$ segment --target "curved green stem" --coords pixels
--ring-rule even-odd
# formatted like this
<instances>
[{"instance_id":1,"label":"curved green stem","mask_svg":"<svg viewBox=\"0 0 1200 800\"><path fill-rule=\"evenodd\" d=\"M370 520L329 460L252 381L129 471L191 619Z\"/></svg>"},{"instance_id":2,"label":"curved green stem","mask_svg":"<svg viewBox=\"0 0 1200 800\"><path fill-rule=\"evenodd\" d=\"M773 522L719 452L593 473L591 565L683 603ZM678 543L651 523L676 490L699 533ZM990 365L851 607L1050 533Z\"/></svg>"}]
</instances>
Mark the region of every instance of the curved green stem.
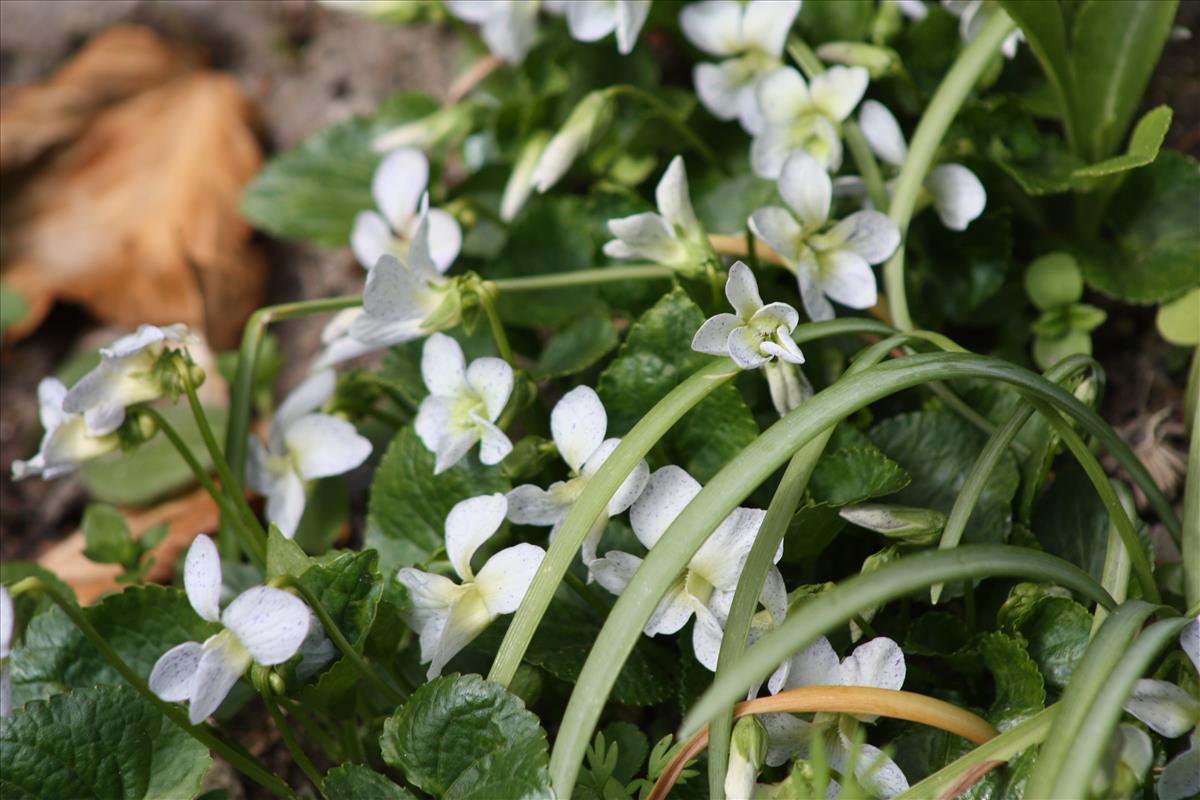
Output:
<instances>
[{"instance_id":1,"label":"curved green stem","mask_svg":"<svg viewBox=\"0 0 1200 800\"><path fill-rule=\"evenodd\" d=\"M1109 679L1142 625L1156 610L1155 606L1134 599L1123 604L1112 613L1089 644L1082 659L1075 669L1058 705L1058 712L1042 746L1023 795L1029 799L1063 797L1055 793L1056 782L1064 768L1075 739L1084 734L1083 726L1092 708L1103 694L1108 693Z\"/></svg>"},{"instance_id":2,"label":"curved green stem","mask_svg":"<svg viewBox=\"0 0 1200 800\"><path fill-rule=\"evenodd\" d=\"M992 473L1010 444L1034 412L1034 407L1023 400L1006 422L994 432L977 458L966 477L949 514L939 542L939 549L952 549L958 545L976 505ZM1073 356L1057 364L1046 373L1047 380L1059 383L1081 370L1095 363L1091 358L1084 356ZM944 587L943 583L931 587L931 603L937 604Z\"/></svg>"},{"instance_id":3,"label":"curved green stem","mask_svg":"<svg viewBox=\"0 0 1200 800\"><path fill-rule=\"evenodd\" d=\"M676 271L670 267L653 264L596 268L555 274L499 279L491 281L501 293L562 288L632 280L672 279Z\"/></svg>"},{"instance_id":4,"label":"curved green stem","mask_svg":"<svg viewBox=\"0 0 1200 800\"><path fill-rule=\"evenodd\" d=\"M616 675L614 668L624 662L656 604L712 530L757 486L795 452L822 431L869 404L898 391L932 381L972 377L1001 380L1069 411L1090 432L1100 438L1137 477L1139 484L1154 485L1127 446L1091 409L1039 376L1001 360L965 354L952 353L904 357L839 381L784 417L724 467L678 517L651 551L617 602L591 652L572 695L551 762L552 779L560 794L571 790L586 743ZM752 661L763 647L761 642L746 657ZM734 701L736 694L722 698L723 704ZM778 661L765 668L762 678ZM1159 493L1163 508L1170 509ZM939 580L936 576L921 588Z\"/></svg>"},{"instance_id":5,"label":"curved green stem","mask_svg":"<svg viewBox=\"0 0 1200 800\"><path fill-rule=\"evenodd\" d=\"M889 215L905 238L920 190L947 129L971 90L990 61L1014 27L1014 23L1003 10L998 8L973 41L964 48L936 91L917 126L904 164L896 181L888 209ZM904 242L883 267L883 282L892 321L901 330L911 329L913 325L907 302L904 269Z\"/></svg>"},{"instance_id":6,"label":"curved green stem","mask_svg":"<svg viewBox=\"0 0 1200 800\"><path fill-rule=\"evenodd\" d=\"M14 595L30 591L41 592L50 598L68 617L104 658L127 683L172 722L207 748L229 762L232 766L275 796L292 800L296 795L287 784L250 755L226 742L218 736L206 725L192 725L186 713L178 706L164 701L151 690L145 680L130 667L91 624L82 608L65 598L51 586L34 577L23 580L11 587Z\"/></svg>"},{"instance_id":7,"label":"curved green stem","mask_svg":"<svg viewBox=\"0 0 1200 800\"><path fill-rule=\"evenodd\" d=\"M275 585L292 588L301 596L320 621L325 632L349 663L370 683L393 704L398 705L405 701L406 697L389 684L370 666L347 640L318 597L302 582L290 575L282 575L272 580Z\"/></svg>"},{"instance_id":8,"label":"curved green stem","mask_svg":"<svg viewBox=\"0 0 1200 800\"><path fill-rule=\"evenodd\" d=\"M1140 543L1132 520L1120 502L1103 468L1091 451L1069 423L1056 410L1037 398L1028 397L1027 401L1053 426L1056 432L1070 450L1091 481L1108 513L1110 523L1115 525L1130 558L1133 571L1144 597L1155 605L1161 601L1153 575L1152 567Z\"/></svg>"},{"instance_id":9,"label":"curved green stem","mask_svg":"<svg viewBox=\"0 0 1200 800\"><path fill-rule=\"evenodd\" d=\"M269 686L261 686L260 694L280 736L293 760L300 768L319 793L323 793L323 776L306 754L302 748L285 716L281 711Z\"/></svg>"},{"instance_id":10,"label":"curved green stem","mask_svg":"<svg viewBox=\"0 0 1200 800\"><path fill-rule=\"evenodd\" d=\"M588 483L559 528L536 575L503 639L488 676L488 680L507 686L511 681L552 598L587 534L625 478L645 455L682 416L722 383L735 376L739 370L727 359L721 359L698 371L670 392L634 426ZM895 331L882 323L868 319L845 318L801 325L792 333L797 344L838 335L890 335Z\"/></svg>"},{"instance_id":11,"label":"curved green stem","mask_svg":"<svg viewBox=\"0 0 1200 800\"><path fill-rule=\"evenodd\" d=\"M243 475L251 410L253 382L258 356L267 326L272 322L343 310L361 305L361 295L340 297L287 303L260 308L251 315L246 324L240 346L235 376L231 386L229 417L225 445L225 451L232 473L239 478Z\"/></svg>"},{"instance_id":12,"label":"curved green stem","mask_svg":"<svg viewBox=\"0 0 1200 800\"><path fill-rule=\"evenodd\" d=\"M1115 667L1106 677L1101 689L1087 706L1077 734L1070 742L1049 795L1055 797L1084 797L1088 795L1089 782L1098 766L1113 732L1121 718L1124 704L1132 693L1135 683L1147 670L1162 650L1171 645L1190 620L1186 617L1159 621L1147 627L1128 649L1123 649L1123 656Z\"/></svg>"},{"instance_id":13,"label":"curved green stem","mask_svg":"<svg viewBox=\"0 0 1200 800\"><path fill-rule=\"evenodd\" d=\"M479 302L488 320L492 338L496 345L499 357L512 366L513 360L512 353L508 338L496 307L494 297L496 286L492 284L489 289L478 293Z\"/></svg>"},{"instance_id":14,"label":"curved green stem","mask_svg":"<svg viewBox=\"0 0 1200 800\"><path fill-rule=\"evenodd\" d=\"M936 797L958 797L969 786L972 779L990 764L1001 764L1026 749L1041 743L1052 725L1058 706L1054 705L1015 725L988 742L973 749L968 753L896 796L895 800L925 800Z\"/></svg>"},{"instance_id":15,"label":"curved green stem","mask_svg":"<svg viewBox=\"0 0 1200 800\"><path fill-rule=\"evenodd\" d=\"M1132 559L1120 534L1120 525L1110 518L1108 525L1106 541L1106 550L1100 583L1113 597L1116 602L1123 603L1127 598L1132 565ZM1127 515L1132 518L1136 511L1134 498L1126 486L1114 480L1109 481ZM1093 622L1089 637L1093 639L1109 612L1099 605L1093 612Z\"/></svg>"},{"instance_id":16,"label":"curved green stem","mask_svg":"<svg viewBox=\"0 0 1200 800\"><path fill-rule=\"evenodd\" d=\"M265 548L266 533L246 500L241 481L235 478L217 442L197 393L186 365L182 365L177 371L199 431L212 460L222 484L222 488L238 511L238 516L248 529L254 532Z\"/></svg>"},{"instance_id":17,"label":"curved green stem","mask_svg":"<svg viewBox=\"0 0 1200 800\"><path fill-rule=\"evenodd\" d=\"M728 167L719 159L711 148L682 120L672 108L653 94L636 86L626 84L609 87L607 91L610 97L625 95L635 99L647 106L656 114L666 119L671 126L708 162L724 172L728 172Z\"/></svg>"},{"instance_id":18,"label":"curved green stem","mask_svg":"<svg viewBox=\"0 0 1200 800\"><path fill-rule=\"evenodd\" d=\"M228 497L212 480L207 471L197 460L179 434L163 415L149 406L144 406L140 411L155 421L159 429L171 443L192 471L196 478L216 503L222 514L229 520L233 530L237 533L242 547L256 565L261 568L265 565L265 546L243 523L240 513Z\"/></svg>"}]
</instances>

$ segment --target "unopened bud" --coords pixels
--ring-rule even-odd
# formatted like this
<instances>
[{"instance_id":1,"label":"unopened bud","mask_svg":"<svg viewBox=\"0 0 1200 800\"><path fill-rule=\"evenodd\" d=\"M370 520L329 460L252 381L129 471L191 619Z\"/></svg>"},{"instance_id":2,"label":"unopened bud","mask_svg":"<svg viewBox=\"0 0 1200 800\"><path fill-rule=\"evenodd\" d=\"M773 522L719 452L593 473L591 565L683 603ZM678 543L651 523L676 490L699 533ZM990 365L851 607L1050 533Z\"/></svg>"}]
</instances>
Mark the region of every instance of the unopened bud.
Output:
<instances>
[{"instance_id":1,"label":"unopened bud","mask_svg":"<svg viewBox=\"0 0 1200 800\"><path fill-rule=\"evenodd\" d=\"M876 532L889 538L901 540L908 544L929 544L937 540L945 524L945 514L929 509L883 504L863 504L841 508L839 514L842 518L856 525Z\"/></svg>"},{"instance_id":2,"label":"unopened bud","mask_svg":"<svg viewBox=\"0 0 1200 800\"><path fill-rule=\"evenodd\" d=\"M816 53L823 61L851 66L859 66L867 69L872 80L895 72L900 62L898 54L892 49L859 42L839 42L826 43L817 48Z\"/></svg>"},{"instance_id":3,"label":"unopened bud","mask_svg":"<svg viewBox=\"0 0 1200 800\"><path fill-rule=\"evenodd\" d=\"M203 368L197 364L193 363L189 365L189 379L193 387L196 388L200 387L206 381L206 374Z\"/></svg>"},{"instance_id":4,"label":"unopened bud","mask_svg":"<svg viewBox=\"0 0 1200 800\"><path fill-rule=\"evenodd\" d=\"M274 694L279 695L285 695L287 689L286 682L280 674L272 670L269 674L269 684Z\"/></svg>"},{"instance_id":5,"label":"unopened bud","mask_svg":"<svg viewBox=\"0 0 1200 800\"><path fill-rule=\"evenodd\" d=\"M143 442L151 439L158 431L158 422L149 414L138 414L136 422L138 432Z\"/></svg>"},{"instance_id":6,"label":"unopened bud","mask_svg":"<svg viewBox=\"0 0 1200 800\"><path fill-rule=\"evenodd\" d=\"M594 90L584 97L570 113L563 126L548 143L537 164L532 177L532 183L539 192L545 192L561 179L575 160L607 125L613 103L611 95L607 90Z\"/></svg>"},{"instance_id":7,"label":"unopened bud","mask_svg":"<svg viewBox=\"0 0 1200 800\"><path fill-rule=\"evenodd\" d=\"M505 222L512 222L526 202L534 187L534 174L540 159L547 146L550 136L548 132L539 131L529 138L524 145L504 189L500 209L501 219Z\"/></svg>"},{"instance_id":8,"label":"unopened bud","mask_svg":"<svg viewBox=\"0 0 1200 800\"><path fill-rule=\"evenodd\" d=\"M729 761L724 787L725 795L732 800L749 800L753 794L759 771L765 760L767 749L767 732L762 723L753 715L740 718L734 728L731 742Z\"/></svg>"}]
</instances>

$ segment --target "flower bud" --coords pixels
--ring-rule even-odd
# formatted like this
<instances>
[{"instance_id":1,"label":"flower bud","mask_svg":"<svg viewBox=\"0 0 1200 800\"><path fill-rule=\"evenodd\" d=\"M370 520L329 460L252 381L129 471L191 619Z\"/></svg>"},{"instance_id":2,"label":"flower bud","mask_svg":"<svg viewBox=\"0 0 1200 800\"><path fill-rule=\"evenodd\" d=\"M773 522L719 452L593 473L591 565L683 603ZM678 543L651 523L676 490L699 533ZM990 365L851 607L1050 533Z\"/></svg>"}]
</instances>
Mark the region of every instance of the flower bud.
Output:
<instances>
[{"instance_id":1,"label":"flower bud","mask_svg":"<svg viewBox=\"0 0 1200 800\"><path fill-rule=\"evenodd\" d=\"M371 143L372 149L378 153L387 153L405 147L413 147L427 151L446 141L466 134L471 130L475 108L472 103L458 103L435 111L417 120L399 126L377 136Z\"/></svg>"},{"instance_id":2,"label":"flower bud","mask_svg":"<svg viewBox=\"0 0 1200 800\"><path fill-rule=\"evenodd\" d=\"M571 112L563 126L548 143L537 164L532 177L532 183L537 190L544 193L560 180L575 160L589 145L593 139L606 127L612 112L613 102L608 90L594 90L584 97Z\"/></svg>"},{"instance_id":3,"label":"flower bud","mask_svg":"<svg viewBox=\"0 0 1200 800\"><path fill-rule=\"evenodd\" d=\"M872 80L896 72L900 62L898 54L892 49L859 42L846 42L828 42L818 47L816 51L819 58L826 62L866 68Z\"/></svg>"},{"instance_id":4,"label":"flower bud","mask_svg":"<svg viewBox=\"0 0 1200 800\"><path fill-rule=\"evenodd\" d=\"M781 417L797 408L813 395L813 388L800 367L777 358L763 367L773 405Z\"/></svg>"},{"instance_id":5,"label":"flower bud","mask_svg":"<svg viewBox=\"0 0 1200 800\"><path fill-rule=\"evenodd\" d=\"M725 794L731 800L748 800L752 797L758 775L766 756L767 748L767 732L762 723L754 716L746 716L738 720L734 728L731 742L729 761L724 787Z\"/></svg>"},{"instance_id":6,"label":"flower bud","mask_svg":"<svg viewBox=\"0 0 1200 800\"><path fill-rule=\"evenodd\" d=\"M534 173L550 138L547 132L539 131L529 138L524 144L503 192L500 210L501 219L505 222L511 222L526 202L534 187Z\"/></svg>"},{"instance_id":7,"label":"flower bud","mask_svg":"<svg viewBox=\"0 0 1200 800\"><path fill-rule=\"evenodd\" d=\"M844 507L839 512L840 516L851 523L904 543L918 545L932 543L938 539L946 521L945 515L934 510L885 504L864 504Z\"/></svg>"}]
</instances>

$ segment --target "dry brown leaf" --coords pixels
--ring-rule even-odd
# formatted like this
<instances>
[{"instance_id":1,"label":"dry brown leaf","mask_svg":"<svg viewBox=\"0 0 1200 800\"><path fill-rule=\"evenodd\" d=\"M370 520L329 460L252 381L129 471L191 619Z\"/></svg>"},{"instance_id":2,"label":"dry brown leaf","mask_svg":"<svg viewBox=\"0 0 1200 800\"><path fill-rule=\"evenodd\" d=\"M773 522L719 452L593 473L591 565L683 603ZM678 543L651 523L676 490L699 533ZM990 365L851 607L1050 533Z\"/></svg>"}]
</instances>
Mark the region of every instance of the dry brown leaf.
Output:
<instances>
[{"instance_id":1,"label":"dry brown leaf","mask_svg":"<svg viewBox=\"0 0 1200 800\"><path fill-rule=\"evenodd\" d=\"M15 339L36 327L56 299L81 304L101 320L132 328L141 323L162 324L182 322L206 331L215 348L233 346L247 315L260 304L266 264L237 208L242 189L260 168L261 152L252 130L252 108L234 79L208 70L184 76L142 93L100 114L78 141L67 147L44 171L34 176L12 204L6 221L6 283L28 301L30 313L11 333Z\"/></svg>"},{"instance_id":2,"label":"dry brown leaf","mask_svg":"<svg viewBox=\"0 0 1200 800\"><path fill-rule=\"evenodd\" d=\"M135 538L149 528L164 522L168 524L167 535L151 552L156 561L145 577L148 582L163 582L171 577L176 559L187 548L198 533L215 531L219 523L219 512L215 503L205 490L197 489L191 493L145 510L121 510ZM39 565L55 574L73 588L82 604L87 604L106 592L117 591L123 587L114 580L122 572L119 566L92 562L83 555L85 544L83 530L77 530L42 554L38 561Z\"/></svg>"},{"instance_id":3,"label":"dry brown leaf","mask_svg":"<svg viewBox=\"0 0 1200 800\"><path fill-rule=\"evenodd\" d=\"M133 26L116 26L97 36L50 78L36 85L7 87L0 96L0 171L27 165L51 147L74 139L100 111L115 103L166 81L190 69L189 58L183 51L169 46L149 29Z\"/></svg>"}]
</instances>

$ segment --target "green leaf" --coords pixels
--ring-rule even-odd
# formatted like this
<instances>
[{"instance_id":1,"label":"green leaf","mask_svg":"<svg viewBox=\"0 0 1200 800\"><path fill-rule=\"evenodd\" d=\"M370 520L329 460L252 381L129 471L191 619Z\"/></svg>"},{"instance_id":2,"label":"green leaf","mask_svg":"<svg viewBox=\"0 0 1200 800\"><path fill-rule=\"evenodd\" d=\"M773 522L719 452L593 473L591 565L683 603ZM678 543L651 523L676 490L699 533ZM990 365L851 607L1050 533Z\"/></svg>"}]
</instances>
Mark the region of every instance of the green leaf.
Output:
<instances>
[{"instance_id":1,"label":"green leaf","mask_svg":"<svg viewBox=\"0 0 1200 800\"><path fill-rule=\"evenodd\" d=\"M145 506L179 493L196 484L194 474L165 436L159 435L131 450L113 453L85 463L79 472L85 488L95 500L119 506ZM190 410L184 405L160 409L161 413L176 430L203 467L211 470L212 463ZM223 441L227 416L226 408L205 406L205 413L218 441Z\"/></svg>"},{"instance_id":2,"label":"green leaf","mask_svg":"<svg viewBox=\"0 0 1200 800\"><path fill-rule=\"evenodd\" d=\"M346 764L329 771L324 778L323 793L327 800L415 800L414 796L404 788L395 784L385 776L365 766L357 764Z\"/></svg>"},{"instance_id":3,"label":"green leaf","mask_svg":"<svg viewBox=\"0 0 1200 800\"><path fill-rule=\"evenodd\" d=\"M984 434L956 416L946 411L919 411L892 417L875 426L868 434L875 445L907 471L913 482L889 498L889 502L936 510L946 514L950 511L966 476L986 441ZM966 529L964 540L973 543L1001 543L1006 541L1011 528L1011 502L1019 483L1016 461L1010 453L1005 453L984 488Z\"/></svg>"},{"instance_id":4,"label":"green leaf","mask_svg":"<svg viewBox=\"0 0 1200 800\"><path fill-rule=\"evenodd\" d=\"M330 247L340 247L348 243L355 215L360 211L376 208L370 187L375 168L383 157L372 149L371 142L377 136L399 125L425 116L439 107L433 99L421 93L403 93L387 99L373 115L356 117L318 132L294 149L270 160L242 195L242 211L254 225L280 237L302 239Z\"/></svg>"},{"instance_id":5,"label":"green leaf","mask_svg":"<svg viewBox=\"0 0 1200 800\"><path fill-rule=\"evenodd\" d=\"M1149 3L1133 1L1089 0L1080 4L1075 13L1071 41L1072 96L1074 100L1078 140L1075 146L1080 155L1091 161L1105 158L1115 151L1128 128L1170 31L1177 3L1172 0Z\"/></svg>"},{"instance_id":6,"label":"green leaf","mask_svg":"<svg viewBox=\"0 0 1200 800\"><path fill-rule=\"evenodd\" d=\"M1171 107L1163 105L1155 108L1145 114L1134 129L1125 153L1075 170L1073 176L1079 178L1092 178L1115 174L1147 165L1153 162L1157 156L1170 126L1173 114Z\"/></svg>"},{"instance_id":7,"label":"green leaf","mask_svg":"<svg viewBox=\"0 0 1200 800\"><path fill-rule=\"evenodd\" d=\"M649 744L646 735L635 726L625 722L615 722L609 724L603 731L604 739L618 747L618 760L612 776L622 783L628 783L638 774L649 753Z\"/></svg>"},{"instance_id":8,"label":"green leaf","mask_svg":"<svg viewBox=\"0 0 1200 800\"><path fill-rule=\"evenodd\" d=\"M1156 315L1156 326L1161 336L1171 344L1187 347L1200 344L1200 289L1193 289L1175 300L1161 306Z\"/></svg>"},{"instance_id":9,"label":"green leaf","mask_svg":"<svg viewBox=\"0 0 1200 800\"><path fill-rule=\"evenodd\" d=\"M1108 535L1108 514L1085 472L1073 459L1057 470L1054 482L1042 496L1035 508L1031 526L1038 540L1047 551L1079 566L1098 580L1102 574Z\"/></svg>"},{"instance_id":10,"label":"green leaf","mask_svg":"<svg viewBox=\"0 0 1200 800\"><path fill-rule=\"evenodd\" d=\"M1072 102L1074 86L1069 48L1069 31L1062 7L1056 0L1000 0L1002 6L1022 30L1026 40L1043 68L1058 103L1061 116L1070 131L1074 126L1074 107Z\"/></svg>"},{"instance_id":11,"label":"green leaf","mask_svg":"<svg viewBox=\"0 0 1200 800\"><path fill-rule=\"evenodd\" d=\"M704 320L704 315L681 288L676 288L643 314L632 327L617 356L599 378L597 389L609 416L609 436L619 436L626 432L668 392L711 359L690 349L692 338ZM752 414L734 385L728 383L718 388L681 419L665 438L668 458L682 466L700 482L708 480L728 461L757 438L759 431Z\"/></svg>"},{"instance_id":12,"label":"green leaf","mask_svg":"<svg viewBox=\"0 0 1200 800\"><path fill-rule=\"evenodd\" d=\"M740 234L747 230L747 220L754 211L772 204L777 198L775 183L761 178L747 170L739 172L735 177L725 177L713 172L713 177L720 177L719 181L705 188L705 183L701 183L696 194L695 213L709 233Z\"/></svg>"},{"instance_id":13,"label":"green leaf","mask_svg":"<svg viewBox=\"0 0 1200 800\"><path fill-rule=\"evenodd\" d=\"M497 684L486 682L480 676L452 674L423 685L385 722L381 745L384 761L403 772L410 783L437 798L488 800L501 797L516 800L553 797L547 772L548 758L546 736L536 716L525 709L524 704Z\"/></svg>"},{"instance_id":14,"label":"green leaf","mask_svg":"<svg viewBox=\"0 0 1200 800\"><path fill-rule=\"evenodd\" d=\"M313 565L298 579L315 597L328 613L348 641L360 652L373 620L383 589L383 581L377 569L378 555L375 551L368 550L361 552L344 552L327 562Z\"/></svg>"},{"instance_id":15,"label":"green leaf","mask_svg":"<svg viewBox=\"0 0 1200 800\"><path fill-rule=\"evenodd\" d=\"M1045 704L1045 692L1042 677L1037 665L1027 652L1022 641L999 632L988 632L977 636L968 646L951 657L951 661L967 672L976 672L985 667L992 675L994 686L994 700L986 715L987 719L1002 730L1041 710Z\"/></svg>"},{"instance_id":16,"label":"green leaf","mask_svg":"<svg viewBox=\"0 0 1200 800\"><path fill-rule=\"evenodd\" d=\"M858 503L871 498L892 494L901 490L910 483L911 478L900 466L886 456L877 448L869 444L865 446L843 448L823 454L815 467L809 482L809 488L815 500L834 506L839 506Z\"/></svg>"},{"instance_id":17,"label":"green leaf","mask_svg":"<svg viewBox=\"0 0 1200 800\"><path fill-rule=\"evenodd\" d=\"M169 649L186 641L203 641L220 630L219 626L204 621L193 611L184 594L177 590L152 585L128 588L123 592L106 596L101 602L83 610L89 621L124 661L143 678L148 678L155 662ZM11 654L11 667L14 707L68 690L103 684L124 684L124 680L93 647L61 610L56 607L32 619L22 642Z\"/></svg>"},{"instance_id":18,"label":"green leaf","mask_svg":"<svg viewBox=\"0 0 1200 800\"><path fill-rule=\"evenodd\" d=\"M306 505L293 540L304 552L318 555L327 551L334 543L345 525L349 510L345 483L341 476L316 480L309 490Z\"/></svg>"},{"instance_id":19,"label":"green leaf","mask_svg":"<svg viewBox=\"0 0 1200 800\"><path fill-rule=\"evenodd\" d=\"M25 705L10 718L0 720L0 794L8 800L51 798L104 798L108 800L135 800L155 798L192 798L198 794L202 778L213 762L206 748L169 720L132 689L124 686L100 686Z\"/></svg>"},{"instance_id":20,"label":"green leaf","mask_svg":"<svg viewBox=\"0 0 1200 800\"><path fill-rule=\"evenodd\" d=\"M381 570L389 574L397 568L422 562L443 545L444 521L450 509L459 501L483 494L508 491L511 487L500 468L482 466L473 452L464 457L458 464L438 475L433 474L434 458L409 426L399 432L383 457L373 479L368 507L368 526L365 545L379 550Z\"/></svg>"},{"instance_id":21,"label":"green leaf","mask_svg":"<svg viewBox=\"0 0 1200 800\"><path fill-rule=\"evenodd\" d=\"M935 214L924 214L915 224L916 236L912 238L915 267L922 273L921 301L943 318L958 322L970 322L978 319L980 308L999 291L1003 285L1011 264L1013 244L1008 209L990 210L964 230L959 232L945 230Z\"/></svg>"},{"instance_id":22,"label":"green leaf","mask_svg":"<svg viewBox=\"0 0 1200 800\"><path fill-rule=\"evenodd\" d=\"M1108 220L1115 237L1115 242L1096 242L1076 245L1076 254L1088 285L1108 295L1129 302L1148 304L1170 299L1200 284L1200 228L1194 222L1200 218L1200 162L1174 151L1163 151L1151 166L1132 173L1115 196L1108 212Z\"/></svg>"},{"instance_id":23,"label":"green leaf","mask_svg":"<svg viewBox=\"0 0 1200 800\"><path fill-rule=\"evenodd\" d=\"M0 281L0 341L3 341L6 331L22 321L28 313L28 304L24 297Z\"/></svg>"},{"instance_id":24,"label":"green leaf","mask_svg":"<svg viewBox=\"0 0 1200 800\"><path fill-rule=\"evenodd\" d=\"M869 0L808 0L802 5L799 22L806 32L805 40L813 45L829 41L864 41L867 37L874 14L874 4Z\"/></svg>"},{"instance_id":25,"label":"green leaf","mask_svg":"<svg viewBox=\"0 0 1200 800\"><path fill-rule=\"evenodd\" d=\"M116 564L128 567L135 566L140 554L140 549L131 537L126 521L117 509L105 504L93 503L88 506L83 514L82 527L85 539L84 555L93 562Z\"/></svg>"},{"instance_id":26,"label":"green leaf","mask_svg":"<svg viewBox=\"0 0 1200 800\"><path fill-rule=\"evenodd\" d=\"M272 524L269 528L266 551L266 573L268 578L284 575L299 577L307 571L313 562L294 541L283 536L278 527Z\"/></svg>"},{"instance_id":27,"label":"green leaf","mask_svg":"<svg viewBox=\"0 0 1200 800\"><path fill-rule=\"evenodd\" d=\"M582 315L557 334L547 343L531 373L534 380L569 376L583 371L591 367L616 347L619 341L619 336L608 315L597 312Z\"/></svg>"},{"instance_id":28,"label":"green leaf","mask_svg":"<svg viewBox=\"0 0 1200 800\"><path fill-rule=\"evenodd\" d=\"M1017 618L1014 628L1028 641L1028 652L1037 664L1047 684L1061 691L1065 688L1088 645L1093 617L1082 605L1067 597L1045 596L1038 599Z\"/></svg>"}]
</instances>

